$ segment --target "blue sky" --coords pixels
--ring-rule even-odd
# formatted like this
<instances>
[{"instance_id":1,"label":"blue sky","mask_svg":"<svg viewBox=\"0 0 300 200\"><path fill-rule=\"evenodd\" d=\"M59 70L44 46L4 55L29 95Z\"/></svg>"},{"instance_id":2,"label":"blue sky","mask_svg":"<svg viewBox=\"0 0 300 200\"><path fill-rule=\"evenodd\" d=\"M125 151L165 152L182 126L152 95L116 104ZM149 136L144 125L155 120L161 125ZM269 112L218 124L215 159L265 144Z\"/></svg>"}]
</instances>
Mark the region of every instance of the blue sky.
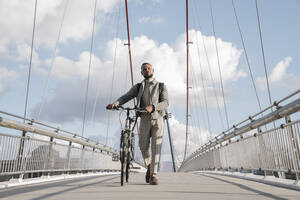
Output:
<instances>
[{"instance_id":1,"label":"blue sky","mask_svg":"<svg viewBox=\"0 0 300 200\"><path fill-rule=\"evenodd\" d=\"M28 117L36 119L51 62L65 4L69 3L67 9L61 35L46 96L46 100L40 120L79 133L81 132L84 98L89 61L94 1L71 0L48 1L38 1L36 33L34 51L33 67L29 98ZM129 0L129 10L135 82L142 80L139 71L141 62L150 62L154 65L156 78L166 83L170 94L170 111L174 116L171 122L175 146L180 155L183 149L185 134L185 60L185 0ZM99 136L104 141L108 129L110 138L109 144L113 146L118 135L119 124L117 113L109 114L103 107L108 103L114 100L130 88L130 83L127 47L123 45L127 41L124 0L97 0L97 12L88 106L86 136ZM267 69L270 76L271 95L273 101L281 98L298 89L300 84L299 54L300 50L299 1L266 0L258 1ZM33 19L34 0L19 2L15 0L0 2L0 110L22 115L24 114L25 88L28 70ZM212 82L208 73L208 66L201 41L197 46L197 36L199 41L203 38L209 51L209 61L212 65L213 76L216 82L223 122L225 118L215 54L213 33L208 0L199 1L190 0L190 38L193 43L190 47L191 73L191 119L190 152L207 140L209 135L204 103L197 48L200 48L200 60L202 64L208 102L208 110L212 134L219 134L223 129L218 114L212 88ZM224 86L230 125L238 122L259 110L258 108L233 11L231 0L212 0L214 20L224 82ZM259 95L263 107L268 106L268 98L264 80L264 72L254 0L236 1L235 4ZM108 115L112 125L107 129ZM201 31L197 24L201 23Z\"/></svg>"}]
</instances>

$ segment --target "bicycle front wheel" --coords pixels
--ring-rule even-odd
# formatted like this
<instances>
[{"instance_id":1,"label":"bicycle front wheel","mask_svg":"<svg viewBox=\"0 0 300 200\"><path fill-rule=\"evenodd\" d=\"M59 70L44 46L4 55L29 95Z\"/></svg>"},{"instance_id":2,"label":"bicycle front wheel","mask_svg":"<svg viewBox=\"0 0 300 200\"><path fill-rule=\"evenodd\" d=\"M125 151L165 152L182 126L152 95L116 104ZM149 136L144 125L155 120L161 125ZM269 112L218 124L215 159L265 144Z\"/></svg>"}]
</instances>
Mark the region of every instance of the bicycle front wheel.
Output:
<instances>
[{"instance_id":1,"label":"bicycle front wheel","mask_svg":"<svg viewBox=\"0 0 300 200\"><path fill-rule=\"evenodd\" d=\"M130 152L128 152L127 155L126 161L127 159L126 166L126 181L127 183L129 179L130 165L130 161L131 163L130 158Z\"/></svg>"},{"instance_id":2,"label":"bicycle front wheel","mask_svg":"<svg viewBox=\"0 0 300 200\"><path fill-rule=\"evenodd\" d=\"M129 179L130 169L131 165L132 167L131 163L133 159L134 148L133 144L134 146L134 138L133 134L130 134L129 139L127 145L128 145L127 148L128 152L127 150L127 156L126 161L127 159L126 168L126 181L127 183Z\"/></svg>"},{"instance_id":3,"label":"bicycle front wheel","mask_svg":"<svg viewBox=\"0 0 300 200\"><path fill-rule=\"evenodd\" d=\"M121 186L123 186L124 182L124 178L126 177L124 177L126 173L126 166L127 160L126 145L124 139L124 137L122 137L120 147L120 154L121 170L121 175L120 180L121 178L120 182L121 180Z\"/></svg>"}]
</instances>

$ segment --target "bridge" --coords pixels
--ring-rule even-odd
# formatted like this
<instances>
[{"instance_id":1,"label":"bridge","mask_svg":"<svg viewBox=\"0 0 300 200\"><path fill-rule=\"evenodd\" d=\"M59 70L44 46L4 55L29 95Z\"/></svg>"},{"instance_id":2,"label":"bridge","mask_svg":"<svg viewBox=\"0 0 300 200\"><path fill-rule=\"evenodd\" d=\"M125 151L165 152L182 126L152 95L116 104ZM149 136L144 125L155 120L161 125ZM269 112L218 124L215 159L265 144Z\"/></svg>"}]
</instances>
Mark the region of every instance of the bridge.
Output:
<instances>
[{"instance_id":1,"label":"bridge","mask_svg":"<svg viewBox=\"0 0 300 200\"><path fill-rule=\"evenodd\" d=\"M57 58L62 65L68 60L57 55L66 14L72 1L66 0L58 8L62 13L50 68L45 78L45 85L41 99L37 98L37 88L31 93L31 72L35 55L36 25L39 21L39 0L34 0L34 18L26 89L24 114L10 105L16 101L9 98L0 108L0 199L159 199L300 199L300 97L299 81L290 76L296 89L280 95L275 101L271 93L264 49L258 4L255 0L257 22L259 29L260 47L263 55L265 78L255 81L253 70L247 54L245 42L240 25L235 0L231 2L246 61L244 65L248 67L254 93L244 105L244 110L235 111L244 113L246 117L235 122L230 122L228 112L230 107L226 97L224 76L227 72L225 67L220 64L218 44L222 43L216 36L212 1L208 1L213 31L211 38L203 36L201 32L189 29L189 17L194 16L197 29L201 27L198 20L197 2L186 0L186 39L183 43L186 51L186 57L178 59L180 64L186 63L186 75L183 79L186 94L179 93L180 97L170 95L171 103L187 98L184 106L180 103L166 111L164 137L164 145L169 147L160 153L171 158L167 160L161 159L159 165L159 186L153 186L145 183L145 166L137 146L137 135L135 141L135 159L131 168L129 182L120 187L120 168L118 144L120 127L111 122L118 120L116 116L103 110L101 114L96 115L98 102L104 109L103 101L111 102L114 96L119 95L134 84L133 62L132 49L129 25L129 12L127 0L125 2L127 40L118 40L118 31L116 31L115 47L113 55L107 62L110 68L100 68L107 73L112 72L111 76L104 77L91 69L94 60L100 65L105 62L93 56L98 13L107 9L96 0L91 7L93 12L90 50L88 54L87 80L75 79L56 80L55 85L64 98L55 106L47 108L47 95L53 68ZM117 55L120 41L126 49L119 52L128 54L126 78L115 76ZM263 80L267 91L266 106L259 97L257 86L259 80ZM179 129L185 140L173 131L177 128L175 123L168 122L176 118L180 121L184 115L184 131L181 125ZM70 91L77 87L84 90L84 100L76 105L78 91ZM176 84L171 78L167 85L174 94L181 86ZM102 92L94 86L108 80L110 86L104 87ZM68 110L67 118L72 120L62 122L66 116L61 117L61 110ZM122 84L124 80L126 89L114 89L114 84ZM13 72L2 70L0 62L0 72L4 72L9 78ZM66 91L60 90L64 84L71 85ZM35 105L29 108L30 93ZM139 60L144 59L153 52L149 50ZM161 73L164 66L158 62L157 68ZM96 132L102 137L94 137L88 132ZM82 111L76 112L80 104L84 105ZM209 48L214 50L215 56L210 56ZM44 76L44 68L38 68L41 72L40 76ZM176 54L179 58L182 53L180 49ZM112 137L115 131L119 132L117 137ZM257 104L259 109L253 109L253 104ZM95 128L96 120L102 121ZM79 125L76 131L69 129ZM211 71L215 67L217 76ZM74 69L67 68L66 74ZM77 63L73 62L72 67L76 68ZM120 4L118 13L120 24ZM0 50L5 45L0 42ZM101 95L110 97L100 99ZM91 92L96 100L92 101ZM0 95L2 84L0 78ZM232 71L236 76L238 71ZM209 39L212 45L208 46ZM160 48L165 48L163 43ZM199 48L203 49L201 54ZM286 62L290 62L287 57Z\"/></svg>"},{"instance_id":2,"label":"bridge","mask_svg":"<svg viewBox=\"0 0 300 200\"><path fill-rule=\"evenodd\" d=\"M19 187L7 189L0 192L0 197L4 199L77 199L138 199L151 199L155 198L162 199L299 199L299 191L276 187L260 183L242 180L234 178L208 174L194 173L171 173L162 173L160 176L161 180L159 186L152 187L144 183L144 174L132 174L132 180L124 187L119 187L119 176L115 175L107 176L98 176L72 179L55 182L44 183L36 185L32 185L25 187Z\"/></svg>"},{"instance_id":3,"label":"bridge","mask_svg":"<svg viewBox=\"0 0 300 200\"><path fill-rule=\"evenodd\" d=\"M291 115L296 115L300 108L299 90L294 93L282 99L260 112L253 115L217 136L195 151L184 160L176 173L160 173L160 185L153 188L144 183L145 168L141 161L136 160L132 169L129 183L122 188L119 182L120 177L119 173L120 167L118 160L114 160L114 156L118 155L117 151L95 142L42 123L26 119L27 123L16 121L23 118L7 113L1 112L5 117L0 117L0 126L20 131L22 135L0 134L1 148L0 154L1 158L0 173L2 181L0 185L1 190L0 197L11 199L54 199L81 198L95 199L99 198L110 199L122 198L127 199L141 199L164 198L179 199L185 198L194 199L204 198L216 199L299 199L300 195L299 176L300 160L299 144L300 146L299 120L291 121ZM260 130L262 126L273 123L284 118L285 122L279 126L265 131ZM260 116L265 112L274 108L273 112ZM36 137L36 135L43 136L44 138ZM30 138L28 134L33 134Z\"/></svg>"}]
</instances>

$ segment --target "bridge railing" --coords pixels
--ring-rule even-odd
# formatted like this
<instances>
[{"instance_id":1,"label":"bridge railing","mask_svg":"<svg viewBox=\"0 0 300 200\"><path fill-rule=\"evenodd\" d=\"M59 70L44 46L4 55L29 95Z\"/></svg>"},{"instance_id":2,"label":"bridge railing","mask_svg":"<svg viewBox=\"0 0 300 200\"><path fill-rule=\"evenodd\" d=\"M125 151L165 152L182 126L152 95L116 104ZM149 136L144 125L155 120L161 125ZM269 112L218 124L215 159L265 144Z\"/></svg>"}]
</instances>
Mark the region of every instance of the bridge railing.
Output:
<instances>
[{"instance_id":1,"label":"bridge railing","mask_svg":"<svg viewBox=\"0 0 300 200\"><path fill-rule=\"evenodd\" d=\"M284 177L286 175L290 175L294 179L299 180L300 168L300 120L291 121L290 115L295 114L298 118L297 113L300 109L300 98L293 100L285 105L279 104L298 94L299 90L292 94L273 104L276 110L269 113L262 117L255 119L253 116L259 116L262 112L254 115L241 123L232 127L227 133L224 132L213 139L198 149L187 158L182 164L179 171L219 170L232 171L247 171L261 173L265 175L270 173L276 176ZM285 118L285 123L275 127L275 120ZM262 132L262 127L270 123L274 128ZM249 119L249 123L239 127L239 125L246 122Z\"/></svg>"},{"instance_id":2,"label":"bridge railing","mask_svg":"<svg viewBox=\"0 0 300 200\"><path fill-rule=\"evenodd\" d=\"M22 118L11 114L3 112L0 112L6 116L4 117L0 116L0 125L3 129L0 133L0 181L6 180L14 176L21 178L26 177L34 177L43 175L47 175L67 173L72 173L94 171L116 171L120 170L120 165L118 159L118 151L115 150L91 140L53 127L26 119L28 123L24 123L11 118Z\"/></svg>"}]
</instances>

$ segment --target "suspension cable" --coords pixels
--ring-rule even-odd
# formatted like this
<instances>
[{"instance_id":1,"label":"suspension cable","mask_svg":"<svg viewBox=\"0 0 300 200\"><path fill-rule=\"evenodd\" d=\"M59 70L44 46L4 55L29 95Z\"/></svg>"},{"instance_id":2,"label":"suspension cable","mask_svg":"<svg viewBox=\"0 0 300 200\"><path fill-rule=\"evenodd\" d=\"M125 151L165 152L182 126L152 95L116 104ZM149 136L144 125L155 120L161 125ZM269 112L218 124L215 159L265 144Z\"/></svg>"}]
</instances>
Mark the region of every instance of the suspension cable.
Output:
<instances>
[{"instance_id":1,"label":"suspension cable","mask_svg":"<svg viewBox=\"0 0 300 200\"><path fill-rule=\"evenodd\" d=\"M84 134L85 123L86 117L87 103L88 97L88 93L89 87L90 75L91 63L93 50L94 36L94 32L96 17L97 0L95 0L94 9L93 28L92 26L92 36L90 48L90 54L89 63L88 76L86 88L85 101L84 107L83 120L82 133L82 137Z\"/></svg>"},{"instance_id":2,"label":"suspension cable","mask_svg":"<svg viewBox=\"0 0 300 200\"><path fill-rule=\"evenodd\" d=\"M203 71L201 63L200 51L199 49L198 42L197 31L196 33L196 37L197 49L199 65L201 75L201 79L203 91L203 94L205 103L206 113L208 124L208 126L210 134L212 134L212 132L211 128L209 115L208 111L207 98L205 86L204 81Z\"/></svg>"},{"instance_id":3,"label":"suspension cable","mask_svg":"<svg viewBox=\"0 0 300 200\"><path fill-rule=\"evenodd\" d=\"M201 94L200 96L200 91L199 91L197 86L200 85L198 81L198 80L194 74L196 74L194 69L192 64L191 67L191 81L193 86L194 84L193 90L192 90L194 98L191 97L191 104L194 102L194 106L196 106L196 108L200 109L200 113L202 114L202 118L204 122L204 127L206 124L205 117L202 111L202 106L201 97L203 98ZM198 127L200 127L200 133L197 135L201 134L201 124L199 118L199 112L194 112L194 115L191 116L196 116L198 124ZM209 118L207 118L208 124L207 126L210 127ZM189 58L191 61L191 57L189 53ZM193 109L190 111L194 111ZM192 5L191 7L193 7ZM195 123L195 120L194 121Z\"/></svg>"},{"instance_id":4,"label":"suspension cable","mask_svg":"<svg viewBox=\"0 0 300 200\"><path fill-rule=\"evenodd\" d=\"M34 19L32 35L31 48L30 60L28 76L27 84L26 95L25 104L24 117L24 121L23 121L25 124L25 120L27 113L28 100L30 85L31 76L32 64L33 48L34 44L35 28L36 22L37 6L37 0L35 0L34 18Z\"/></svg>"},{"instance_id":5,"label":"suspension cable","mask_svg":"<svg viewBox=\"0 0 300 200\"><path fill-rule=\"evenodd\" d=\"M213 15L213 10L211 0L209 2L209 4L211 13L211 17L213 29L214 38L216 51L217 58L219 71L220 80L222 92L223 98L224 107L226 119L228 128L229 128L229 123L227 110L225 98L224 91L223 83L222 78L221 70L220 66L220 62L218 50L217 42L216 38L215 27Z\"/></svg>"},{"instance_id":6,"label":"suspension cable","mask_svg":"<svg viewBox=\"0 0 300 200\"><path fill-rule=\"evenodd\" d=\"M49 69L48 73L45 86L43 90L43 93L41 102L37 118L37 121L39 121L42 110L45 103L46 97L46 93L48 89L48 85L50 77L52 73L54 67L54 63L56 58L57 50L59 42L61 35L63 25L67 9L69 2L69 0L67 0L64 8L63 13L61 24L60 23L59 31L56 42L53 55L50 66L50 71Z\"/></svg>"},{"instance_id":7,"label":"suspension cable","mask_svg":"<svg viewBox=\"0 0 300 200\"><path fill-rule=\"evenodd\" d=\"M194 70L193 65L191 65L191 76L192 84L195 85L200 85L200 82L199 84L198 80L195 75L196 74ZM195 91L194 96L194 98L191 98L191 104L195 104L196 107L197 105L198 107L196 99L197 100L200 102L200 100L201 98L199 94L198 98L196 95L200 93L198 92L197 94L196 89L191 91ZM199 119L197 117L198 121L198 126L200 130L198 131L201 133L196 136L198 136L197 140L198 139L199 144L204 142L203 141L199 136L201 134L204 135L203 130L202 132L201 127ZM208 121L207 119L208 125L209 135L212 139L212 133L210 125L209 117L208 113L208 109L205 110L207 115L206 114ZM201 109L200 109L203 119L205 119L205 115L203 113ZM202 67L200 62L200 68ZM202 76L203 80L205 79ZM207 108L207 104L206 103L206 108ZM190 119L193 121L193 118ZM193 134L191 131L191 135ZM194 110L193 108L192 111ZM194 133L195 135L195 130ZM202 94L201 96L203 96ZM193 81L194 80L196 81ZM193 100L195 101L192 101Z\"/></svg>"},{"instance_id":8,"label":"suspension cable","mask_svg":"<svg viewBox=\"0 0 300 200\"><path fill-rule=\"evenodd\" d=\"M207 121L204 114L202 110L202 107L205 107L202 102L200 92L196 89L198 88L193 88L195 89L191 91L195 91L191 94L194 94L194 100L195 98L194 102L195 106L197 106L200 110L200 115L199 114L196 115L198 120L198 125L200 128L200 123L201 125L199 118L201 119L201 117L202 117L203 122L204 126L204 127L208 129L208 126ZM192 84L195 85L199 85L201 84L194 83L193 80L193 76L192 78ZM190 74L193 75L193 72ZM200 116L201 116L200 118L199 116ZM191 68L192 70L192 67Z\"/></svg>"},{"instance_id":9,"label":"suspension cable","mask_svg":"<svg viewBox=\"0 0 300 200\"><path fill-rule=\"evenodd\" d=\"M186 95L186 138L184 154L184 159L185 161L187 151L188 133L188 120L189 114L188 110L189 106L188 107L189 103L189 43L188 22L188 0L186 0L186 45L187 67L187 71L186 75L187 80Z\"/></svg>"},{"instance_id":10,"label":"suspension cable","mask_svg":"<svg viewBox=\"0 0 300 200\"><path fill-rule=\"evenodd\" d=\"M198 91L196 86L194 90L194 94L195 98L188 98L191 99L191 104L192 107L194 101L194 103L196 107L198 105L196 105L199 100L199 103L201 98L200 95ZM191 79L192 85L200 85L197 78L195 78L193 70L193 65L190 66L192 72L191 73ZM191 136L189 137L191 137L196 134L195 131L189 130L191 131L187 133ZM198 115L194 115L197 117L198 125L199 128L200 126L200 134L201 132L201 128L199 119ZM206 113L208 114L207 103L206 99L205 97ZM204 116L201 107L200 109L201 113L203 117L204 122L205 121L205 117ZM208 117L207 116L208 127L210 128L209 116L207 115ZM190 143L190 140L187 140L187 144L186 146L188 147ZM187 148L186 152L190 152L190 149ZM192 123L193 121L195 125L195 119L194 121L191 117ZM188 54L189 59L191 60L190 54ZM188 42L188 46L190 43L191 42ZM188 117L190 117L189 114ZM187 41L189 41L188 39ZM198 94L198 98L197 96ZM194 100L193 102L192 100Z\"/></svg>"},{"instance_id":11,"label":"suspension cable","mask_svg":"<svg viewBox=\"0 0 300 200\"><path fill-rule=\"evenodd\" d=\"M215 81L212 75L211 66L208 55L206 45L204 39L204 37L201 33L202 44L203 42L203 48L205 53L206 59L208 66L210 76L212 83L213 90L217 105L218 111L219 116L222 127L222 130L224 130L224 122L222 117L221 110L219 102L219 99L216 90L216 86ZM198 15L198 10L196 5L191 7L194 8L195 6L195 10L197 10L193 12L196 13L197 17L200 18ZM200 24L199 20L194 20L196 21L200 31L200 33L202 29ZM197 19L195 15L194 17ZM197 45L199 45L198 43L197 41ZM197 39L198 41L198 36Z\"/></svg>"},{"instance_id":12,"label":"suspension cable","mask_svg":"<svg viewBox=\"0 0 300 200\"><path fill-rule=\"evenodd\" d=\"M260 110L262 110L261 104L260 101L256 87L253 74L252 71L249 60L244 41L244 39L241 29L235 5L234 0L232 0L232 4L236 20L236 21L238 28L241 40L243 47L244 53L245 51L245 56L247 63L247 64L251 78L253 87L255 92L256 97L258 105Z\"/></svg>"},{"instance_id":13,"label":"suspension cable","mask_svg":"<svg viewBox=\"0 0 300 200\"><path fill-rule=\"evenodd\" d=\"M264 51L263 41L261 27L260 19L259 14L258 5L257 0L255 0L256 6L256 10L258 25L260 38L261 48L263 58L264 66L265 75L267 84L268 93L269 101L270 105L272 105L271 93L270 90L268 76L266 65L266 61ZM272 110L273 112L273 109Z\"/></svg>"},{"instance_id":14,"label":"suspension cable","mask_svg":"<svg viewBox=\"0 0 300 200\"><path fill-rule=\"evenodd\" d=\"M199 93L201 92L197 92L198 87L195 87L192 91L193 93L191 94L194 94L194 98L191 98L191 105L193 105L197 108L199 109L200 107L200 112L202 115L204 121L205 121L204 118L205 119L204 115L202 111L202 109L199 105L198 102L200 102L200 98L201 99ZM201 126L202 128L199 118L200 117L196 114L197 112L195 110L197 109L192 109L190 110L195 112L193 113L195 114L191 116L196 116L198 124L197 125L199 128L200 133L197 136L199 137L197 138L199 143L200 143L199 135L202 134L203 134L202 131ZM199 85L199 83L195 82L198 80L192 75L196 74L193 69L193 65L191 65L191 76L192 84L195 85ZM196 124L195 122L194 120L194 124ZM199 96L197 96L198 94ZM193 118L192 119L193 121Z\"/></svg>"},{"instance_id":15,"label":"suspension cable","mask_svg":"<svg viewBox=\"0 0 300 200\"><path fill-rule=\"evenodd\" d=\"M97 105L100 93L100 86L98 85L96 92L96 97L94 101L93 106L91 117L92 124L94 125L95 121L95 117ZM114 22L114 16L111 17L112 19L109 18L105 15L103 20L101 21L105 22L109 21L112 22L110 21ZM113 63L113 71L114 69L114 65L115 63ZM112 27L113 27L113 25L109 26ZM116 44L117 46L117 42L116 40ZM115 38L117 38L116 35ZM115 52L114 56L116 54ZM109 23L112 24L114 23ZM115 60L113 61L115 62ZM116 52L116 49L115 50Z\"/></svg>"},{"instance_id":16,"label":"suspension cable","mask_svg":"<svg viewBox=\"0 0 300 200\"><path fill-rule=\"evenodd\" d=\"M190 123L191 121L190 125L191 123L190 132L190 137L188 143L188 147L189 147L187 151L188 151L188 154L192 153L194 150L195 149L191 149L194 147L190 144L193 144L193 142L197 142L195 137L196 133L195 134L196 130L194 129L196 122L195 124L195 119L192 117L191 116ZM191 100L191 104L190 105L192 109L192 98ZM192 114L192 110L191 108L191 112Z\"/></svg>"},{"instance_id":17,"label":"suspension cable","mask_svg":"<svg viewBox=\"0 0 300 200\"><path fill-rule=\"evenodd\" d=\"M210 132L211 134L211 129L210 120L208 112L208 107L205 88L204 81L202 80L204 80L201 63L200 62L200 58L198 53L198 55L199 61L198 59L200 70L200 74L201 72L200 78L202 82L201 83L203 84L200 84L198 80L195 76L196 73L194 69L192 64L191 67L191 77L192 85L201 85L203 90L204 95L200 95L200 91L198 92L197 93L196 87L191 91L194 91L195 95L195 102L198 102L196 101L197 99L200 103L201 96L204 100L204 106L206 114L206 120L208 129ZM205 117L203 113L202 114L202 116L205 120ZM191 57L189 54L190 59L191 61ZM201 113L203 111L200 109ZM200 128L200 124L199 122L199 126Z\"/></svg>"},{"instance_id":18,"label":"suspension cable","mask_svg":"<svg viewBox=\"0 0 300 200\"><path fill-rule=\"evenodd\" d=\"M132 60L131 51L130 32L129 23L128 8L128 4L127 0L125 0L126 16L127 27L127 31L128 43L127 42L129 55L130 65L131 79L132 87L134 84L133 71ZM135 98L134 100L134 106L135 104Z\"/></svg>"},{"instance_id":19,"label":"suspension cable","mask_svg":"<svg viewBox=\"0 0 300 200\"><path fill-rule=\"evenodd\" d=\"M119 34L120 18L121 4L121 0L119 2L119 8L117 22L117 29L115 35L116 40L115 47L113 63L113 68L111 84L109 100L110 103L112 100L112 94L114 86L115 71L116 61L117 54L118 42L117 38ZM109 132L111 112L108 112L107 125L106 137L106 141L105 145L107 145L108 139L108 134Z\"/></svg>"},{"instance_id":20,"label":"suspension cable","mask_svg":"<svg viewBox=\"0 0 300 200\"><path fill-rule=\"evenodd\" d=\"M96 93L96 97L94 101L92 112L91 117L91 121L94 126L95 122L95 117L97 105L100 93L100 86L98 85ZM104 22L109 21L110 19L108 20L107 17L108 19L107 15L105 15L103 21Z\"/></svg>"},{"instance_id":21,"label":"suspension cable","mask_svg":"<svg viewBox=\"0 0 300 200\"><path fill-rule=\"evenodd\" d=\"M125 70L126 68L126 73L124 81L124 86L123 90L125 93L128 87L129 71L130 68L129 63L129 57L126 57L126 66Z\"/></svg>"},{"instance_id":22,"label":"suspension cable","mask_svg":"<svg viewBox=\"0 0 300 200\"><path fill-rule=\"evenodd\" d=\"M204 113L202 111L202 107L205 107L202 104L200 92L199 92L197 87L195 87L192 91L193 93L191 94L194 94L194 98L192 98L190 99L194 99L194 103L196 107L200 109L200 111L201 117L199 117L199 112L197 112L198 114L193 113L196 115L198 122L198 126L201 127L200 119L202 117L204 123L203 123L206 129L206 123L205 118L206 120ZM197 82L196 84L193 80L197 81L197 79L192 75L194 74L192 64L191 66L191 70L192 70L191 74L192 78L191 81L192 79L192 84L195 85L201 85Z\"/></svg>"},{"instance_id":23,"label":"suspension cable","mask_svg":"<svg viewBox=\"0 0 300 200\"><path fill-rule=\"evenodd\" d=\"M128 41L127 46L128 44L128 49L130 65L131 78L131 82L132 86L134 86L134 82L133 69L132 60L131 49L130 32L129 20L128 7L128 0L125 0L126 19L127 31L127 35ZM134 106L136 106L136 100L134 97L133 102ZM137 122L136 128L137 126L137 131L139 131L139 125Z\"/></svg>"}]
</instances>

